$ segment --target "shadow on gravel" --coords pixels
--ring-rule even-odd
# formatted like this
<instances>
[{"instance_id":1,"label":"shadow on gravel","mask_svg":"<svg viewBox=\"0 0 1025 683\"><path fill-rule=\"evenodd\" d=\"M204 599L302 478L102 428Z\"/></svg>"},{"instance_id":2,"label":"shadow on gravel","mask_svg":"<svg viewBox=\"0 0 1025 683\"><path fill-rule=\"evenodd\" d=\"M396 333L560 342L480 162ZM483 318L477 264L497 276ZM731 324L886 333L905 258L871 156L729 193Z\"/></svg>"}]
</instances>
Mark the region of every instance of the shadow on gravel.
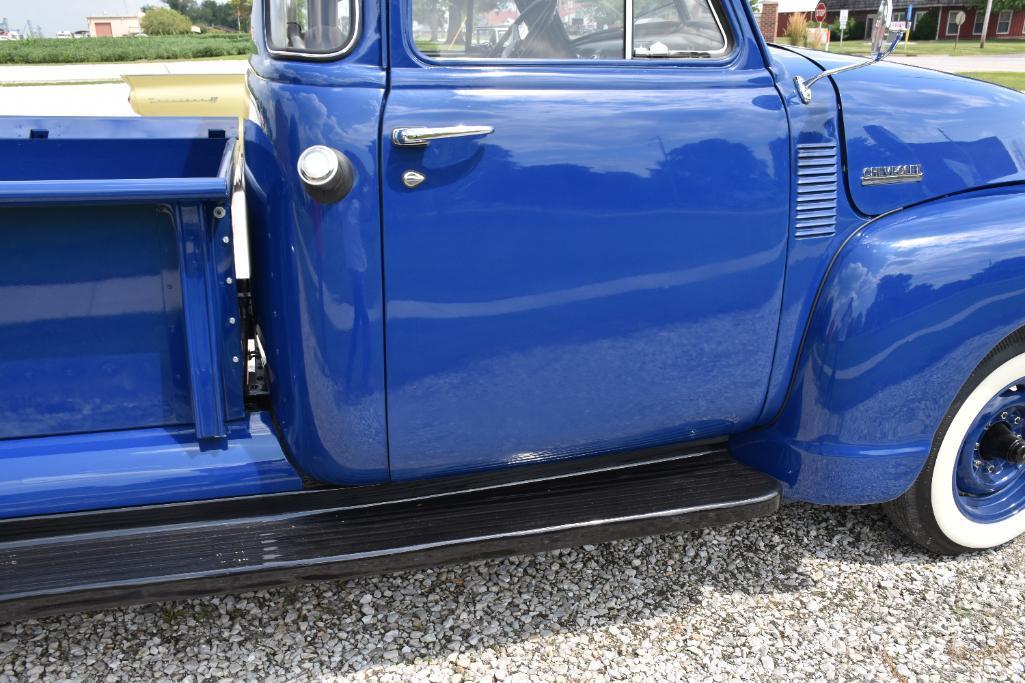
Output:
<instances>
[{"instance_id":1,"label":"shadow on gravel","mask_svg":"<svg viewBox=\"0 0 1025 683\"><path fill-rule=\"evenodd\" d=\"M88 643L104 632L117 640L116 647L125 661L149 657L155 642L171 649L152 664L171 662L178 674L203 672L203 652L230 653L230 661L266 660L266 666L284 671L304 661L316 671L340 673L487 648L504 650L555 634L580 633L616 626L620 631L654 616L685 624L688 613L708 598L749 603L795 592L816 592L818 563L842 564L846 575L857 576L858 566L945 562L919 551L894 532L879 508L823 508L794 503L773 517L726 527L418 571L62 617L0 626L0 641ZM73 648L64 655L72 667L77 656ZM637 645L623 639L624 652Z\"/></svg>"}]
</instances>

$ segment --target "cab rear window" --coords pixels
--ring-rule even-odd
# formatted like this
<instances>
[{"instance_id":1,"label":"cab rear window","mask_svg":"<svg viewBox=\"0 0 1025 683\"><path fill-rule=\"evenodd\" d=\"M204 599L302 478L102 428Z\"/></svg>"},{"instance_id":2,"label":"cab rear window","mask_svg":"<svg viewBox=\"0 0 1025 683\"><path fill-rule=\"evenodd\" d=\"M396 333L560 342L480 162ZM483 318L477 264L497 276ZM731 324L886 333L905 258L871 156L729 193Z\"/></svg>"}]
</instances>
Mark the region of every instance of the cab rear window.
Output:
<instances>
[{"instance_id":1,"label":"cab rear window","mask_svg":"<svg viewBox=\"0 0 1025 683\"><path fill-rule=\"evenodd\" d=\"M266 0L266 24L268 49L274 54L319 59L338 57L349 51L355 41L358 22L358 0Z\"/></svg>"}]
</instances>

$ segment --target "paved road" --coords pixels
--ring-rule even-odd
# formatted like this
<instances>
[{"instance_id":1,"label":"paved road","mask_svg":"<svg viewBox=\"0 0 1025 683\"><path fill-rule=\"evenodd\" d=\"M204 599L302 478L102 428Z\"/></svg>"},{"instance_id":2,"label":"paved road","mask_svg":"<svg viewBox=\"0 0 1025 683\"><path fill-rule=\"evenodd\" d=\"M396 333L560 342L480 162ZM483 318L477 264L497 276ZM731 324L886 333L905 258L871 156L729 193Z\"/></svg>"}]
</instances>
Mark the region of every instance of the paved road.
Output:
<instances>
[{"instance_id":1,"label":"paved road","mask_svg":"<svg viewBox=\"0 0 1025 683\"><path fill-rule=\"evenodd\" d=\"M991 71L1012 72L1025 72L1025 54L1015 55L971 56L913 56L905 57L895 53L888 59L891 61L954 73L961 72Z\"/></svg>"},{"instance_id":2,"label":"paved road","mask_svg":"<svg viewBox=\"0 0 1025 683\"><path fill-rule=\"evenodd\" d=\"M50 65L0 65L0 82L8 83L89 81L119 79L126 75L195 74L230 74L245 73L248 67L248 60L189 60L187 61Z\"/></svg>"},{"instance_id":3,"label":"paved road","mask_svg":"<svg viewBox=\"0 0 1025 683\"><path fill-rule=\"evenodd\" d=\"M29 116L131 116L135 115L129 104L129 87L125 84L104 84L98 85L27 86L19 87L0 87L0 115Z\"/></svg>"}]
</instances>

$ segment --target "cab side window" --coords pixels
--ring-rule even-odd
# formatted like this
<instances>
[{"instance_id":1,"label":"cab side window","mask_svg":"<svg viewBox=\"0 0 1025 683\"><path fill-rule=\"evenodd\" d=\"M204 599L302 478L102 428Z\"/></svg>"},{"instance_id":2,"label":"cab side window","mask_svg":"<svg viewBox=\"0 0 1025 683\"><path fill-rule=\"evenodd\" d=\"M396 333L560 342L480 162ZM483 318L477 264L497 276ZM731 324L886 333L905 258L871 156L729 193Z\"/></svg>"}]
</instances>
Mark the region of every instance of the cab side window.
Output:
<instances>
[{"instance_id":1,"label":"cab side window","mask_svg":"<svg viewBox=\"0 0 1025 683\"><path fill-rule=\"evenodd\" d=\"M424 55L431 58L512 60L531 59L559 60L570 59L695 58L721 55L728 50L728 41L722 22L709 0L636 0L630 5L624 0L413 0L412 34L418 50ZM628 39L632 42L630 51L625 45Z\"/></svg>"},{"instance_id":2,"label":"cab side window","mask_svg":"<svg viewBox=\"0 0 1025 683\"><path fill-rule=\"evenodd\" d=\"M356 23L353 19L357 0L266 0L267 43L270 50L277 53L311 57L337 56L346 51L355 40Z\"/></svg>"},{"instance_id":3,"label":"cab side window","mask_svg":"<svg viewBox=\"0 0 1025 683\"><path fill-rule=\"evenodd\" d=\"M633 57L691 57L716 56L727 52L728 45L722 22L708 0L635 0L633 22Z\"/></svg>"}]
</instances>

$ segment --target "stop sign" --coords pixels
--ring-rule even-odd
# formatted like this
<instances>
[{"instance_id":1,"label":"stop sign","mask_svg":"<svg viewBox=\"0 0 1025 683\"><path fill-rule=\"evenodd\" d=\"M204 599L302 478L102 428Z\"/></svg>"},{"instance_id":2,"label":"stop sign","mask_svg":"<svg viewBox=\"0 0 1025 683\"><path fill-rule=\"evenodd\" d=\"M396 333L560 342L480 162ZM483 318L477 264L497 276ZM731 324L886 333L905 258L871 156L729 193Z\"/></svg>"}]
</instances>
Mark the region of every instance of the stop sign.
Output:
<instances>
[{"instance_id":1,"label":"stop sign","mask_svg":"<svg viewBox=\"0 0 1025 683\"><path fill-rule=\"evenodd\" d=\"M823 22L826 18L827 14L827 10L826 6L824 2L819 2L815 9L814 13L814 17L815 21L819 22Z\"/></svg>"}]
</instances>

